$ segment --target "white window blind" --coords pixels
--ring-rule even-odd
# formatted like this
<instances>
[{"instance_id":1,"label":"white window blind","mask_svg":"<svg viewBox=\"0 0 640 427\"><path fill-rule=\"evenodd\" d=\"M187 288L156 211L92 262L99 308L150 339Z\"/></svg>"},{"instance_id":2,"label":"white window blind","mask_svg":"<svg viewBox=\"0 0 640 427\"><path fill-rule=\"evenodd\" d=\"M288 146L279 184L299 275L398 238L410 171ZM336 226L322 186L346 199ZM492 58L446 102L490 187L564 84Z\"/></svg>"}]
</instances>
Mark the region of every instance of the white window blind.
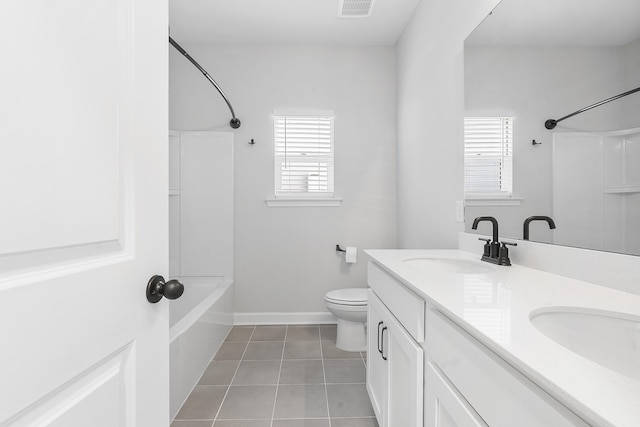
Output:
<instances>
[{"instance_id":1,"label":"white window blind","mask_svg":"<svg viewBox=\"0 0 640 427\"><path fill-rule=\"evenodd\" d=\"M464 164L465 188L465 194L511 195L512 191L513 149L513 117L465 117L464 132L464 150L465 160Z\"/></svg>"},{"instance_id":2,"label":"white window blind","mask_svg":"<svg viewBox=\"0 0 640 427\"><path fill-rule=\"evenodd\" d=\"M332 197L334 190L334 118L330 116L274 116L275 165L275 195Z\"/></svg>"}]
</instances>

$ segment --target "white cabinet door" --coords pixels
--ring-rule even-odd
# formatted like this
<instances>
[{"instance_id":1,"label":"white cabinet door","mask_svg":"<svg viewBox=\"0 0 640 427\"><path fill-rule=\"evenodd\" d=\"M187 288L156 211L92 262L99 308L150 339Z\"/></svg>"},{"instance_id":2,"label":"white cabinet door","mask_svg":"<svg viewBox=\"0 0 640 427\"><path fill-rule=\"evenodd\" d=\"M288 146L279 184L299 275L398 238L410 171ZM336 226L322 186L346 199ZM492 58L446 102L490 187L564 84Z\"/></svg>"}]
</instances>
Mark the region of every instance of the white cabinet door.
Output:
<instances>
[{"instance_id":1,"label":"white cabinet door","mask_svg":"<svg viewBox=\"0 0 640 427\"><path fill-rule=\"evenodd\" d=\"M425 427L487 427L487 425L459 393L450 385L448 381L431 362L427 362L425 370L425 402L424 406L425 414Z\"/></svg>"},{"instance_id":2,"label":"white cabinet door","mask_svg":"<svg viewBox=\"0 0 640 427\"><path fill-rule=\"evenodd\" d=\"M117 426L164 427L169 425L168 384L168 301L150 305L144 292L151 275L167 273L167 31L167 0L4 0L0 16L0 49L4 57L0 73L0 114L1 120L0 153L0 332L0 426L112 427Z\"/></svg>"},{"instance_id":3,"label":"white cabinet door","mask_svg":"<svg viewBox=\"0 0 640 427\"><path fill-rule=\"evenodd\" d=\"M373 292L369 290L369 314L368 321L369 341L367 375L367 386L378 421L381 427L422 427L423 415L423 351Z\"/></svg>"},{"instance_id":4,"label":"white cabinet door","mask_svg":"<svg viewBox=\"0 0 640 427\"><path fill-rule=\"evenodd\" d=\"M395 318L391 315L386 325L389 332L381 334L383 352L388 359L389 368L388 379L387 419L389 420L389 427L395 426L418 427L423 427L423 368L424 360L423 351Z\"/></svg>"},{"instance_id":5,"label":"white cabinet door","mask_svg":"<svg viewBox=\"0 0 640 427\"><path fill-rule=\"evenodd\" d=\"M367 326L368 340L367 357L366 384L368 393L377 419L381 427L383 427L383 415L386 410L385 406L388 384L388 363L383 357L381 346L381 335L384 327L384 323L387 318L382 304L372 291L368 290L368 309Z\"/></svg>"}]
</instances>

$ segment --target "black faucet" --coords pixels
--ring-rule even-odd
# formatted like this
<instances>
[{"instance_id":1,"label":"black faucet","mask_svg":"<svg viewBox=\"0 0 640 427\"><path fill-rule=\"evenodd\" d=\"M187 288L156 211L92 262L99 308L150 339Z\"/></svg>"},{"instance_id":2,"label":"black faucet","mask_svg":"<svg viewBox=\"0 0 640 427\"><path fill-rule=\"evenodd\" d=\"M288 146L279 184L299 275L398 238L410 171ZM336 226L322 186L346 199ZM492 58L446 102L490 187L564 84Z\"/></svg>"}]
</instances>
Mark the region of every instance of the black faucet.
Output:
<instances>
[{"instance_id":1,"label":"black faucet","mask_svg":"<svg viewBox=\"0 0 640 427\"><path fill-rule=\"evenodd\" d=\"M485 239L479 239L485 241L484 250L481 260L489 262L496 264L508 266L511 265L508 253L507 245L517 246L517 243L504 242L500 243L498 235L498 222L494 217L488 216L484 216L475 218L471 228L476 231L479 223L483 221L488 221L492 223L492 234L493 240Z\"/></svg>"},{"instance_id":2,"label":"black faucet","mask_svg":"<svg viewBox=\"0 0 640 427\"><path fill-rule=\"evenodd\" d=\"M523 240L529 240L529 224L533 221L546 221L548 224L550 229L555 229L556 227L555 223L551 217L545 216L531 216L524 220L523 227Z\"/></svg>"},{"instance_id":3,"label":"black faucet","mask_svg":"<svg viewBox=\"0 0 640 427\"><path fill-rule=\"evenodd\" d=\"M478 230L478 224L482 221L490 221L493 228L493 241L491 242L485 240L486 244L484 246L485 250L485 254L492 258L498 258L498 251L500 248L500 242L498 242L498 220L491 216L480 216L473 220L473 224L471 227L472 230ZM488 253L487 255L487 249L489 249Z\"/></svg>"}]
</instances>

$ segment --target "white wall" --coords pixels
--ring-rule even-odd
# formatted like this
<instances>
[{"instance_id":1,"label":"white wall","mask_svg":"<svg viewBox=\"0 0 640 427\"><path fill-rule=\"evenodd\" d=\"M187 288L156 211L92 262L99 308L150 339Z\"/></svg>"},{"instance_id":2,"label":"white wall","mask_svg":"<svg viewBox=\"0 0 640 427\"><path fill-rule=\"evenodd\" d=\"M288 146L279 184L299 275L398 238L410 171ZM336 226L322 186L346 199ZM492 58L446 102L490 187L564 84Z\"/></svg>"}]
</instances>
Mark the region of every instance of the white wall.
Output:
<instances>
[{"instance_id":1,"label":"white wall","mask_svg":"<svg viewBox=\"0 0 640 427\"><path fill-rule=\"evenodd\" d=\"M482 215L492 215L499 220L501 237L522 238L522 224L524 219L532 215L552 215L552 137L554 132L604 130L611 130L640 125L638 114L640 104L633 108L635 95L602 106L561 122L553 132L544 128L545 120L559 118L588 105L637 87L640 82L629 69L631 47L577 47L467 46L465 50L465 114L473 116L501 114L514 116L514 196L524 198L520 206L473 206L466 209L466 230L470 230L472 218ZM531 225L531 238L537 241L550 242L553 234L545 223L538 222ZM533 138L542 145L531 145ZM631 118L631 111L635 111L635 117ZM633 86L632 77L637 80Z\"/></svg>"},{"instance_id":2,"label":"white wall","mask_svg":"<svg viewBox=\"0 0 640 427\"><path fill-rule=\"evenodd\" d=\"M463 229L463 224L455 222L455 202L463 199L463 119L464 111L463 88L463 41L499 0L429 0L421 1L397 45L398 108L398 244L404 248L457 248L457 232Z\"/></svg>"},{"instance_id":3,"label":"white wall","mask_svg":"<svg viewBox=\"0 0 640 427\"><path fill-rule=\"evenodd\" d=\"M243 123L235 133L235 207L235 257L236 311L242 313L281 312L325 312L323 297L326 291L342 287L362 287L366 285L366 261L361 251L358 264L347 266L342 255L335 253L335 244L372 248L393 248L396 244L395 80L395 55L392 47L280 46L184 45L187 50L223 88ZM336 193L344 199L341 207L301 208L267 208L265 198L273 195L273 110L290 108L330 110L335 111L336 153ZM230 116L225 104L215 90L187 60L172 49L170 55L170 127L176 130L201 130L226 129ZM253 147L246 144L253 138L256 143Z\"/></svg>"}]
</instances>

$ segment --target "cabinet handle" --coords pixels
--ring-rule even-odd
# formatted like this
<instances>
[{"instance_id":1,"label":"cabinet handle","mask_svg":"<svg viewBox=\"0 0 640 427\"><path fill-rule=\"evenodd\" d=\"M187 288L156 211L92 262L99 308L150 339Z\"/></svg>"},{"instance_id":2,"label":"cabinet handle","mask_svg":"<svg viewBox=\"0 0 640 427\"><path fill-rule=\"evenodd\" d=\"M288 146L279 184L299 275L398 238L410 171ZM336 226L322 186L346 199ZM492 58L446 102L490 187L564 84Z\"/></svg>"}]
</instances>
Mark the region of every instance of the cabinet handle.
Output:
<instances>
[{"instance_id":1,"label":"cabinet handle","mask_svg":"<svg viewBox=\"0 0 640 427\"><path fill-rule=\"evenodd\" d=\"M381 346L380 333L380 327L383 323L383 321L381 321L378 323L378 327L377 344L377 348L379 353L382 354Z\"/></svg>"},{"instance_id":2,"label":"cabinet handle","mask_svg":"<svg viewBox=\"0 0 640 427\"><path fill-rule=\"evenodd\" d=\"M384 356L384 331L388 329L387 328L386 326L382 328L381 337L381 349L380 354L382 355L382 359L386 361L387 359L388 358Z\"/></svg>"}]
</instances>

